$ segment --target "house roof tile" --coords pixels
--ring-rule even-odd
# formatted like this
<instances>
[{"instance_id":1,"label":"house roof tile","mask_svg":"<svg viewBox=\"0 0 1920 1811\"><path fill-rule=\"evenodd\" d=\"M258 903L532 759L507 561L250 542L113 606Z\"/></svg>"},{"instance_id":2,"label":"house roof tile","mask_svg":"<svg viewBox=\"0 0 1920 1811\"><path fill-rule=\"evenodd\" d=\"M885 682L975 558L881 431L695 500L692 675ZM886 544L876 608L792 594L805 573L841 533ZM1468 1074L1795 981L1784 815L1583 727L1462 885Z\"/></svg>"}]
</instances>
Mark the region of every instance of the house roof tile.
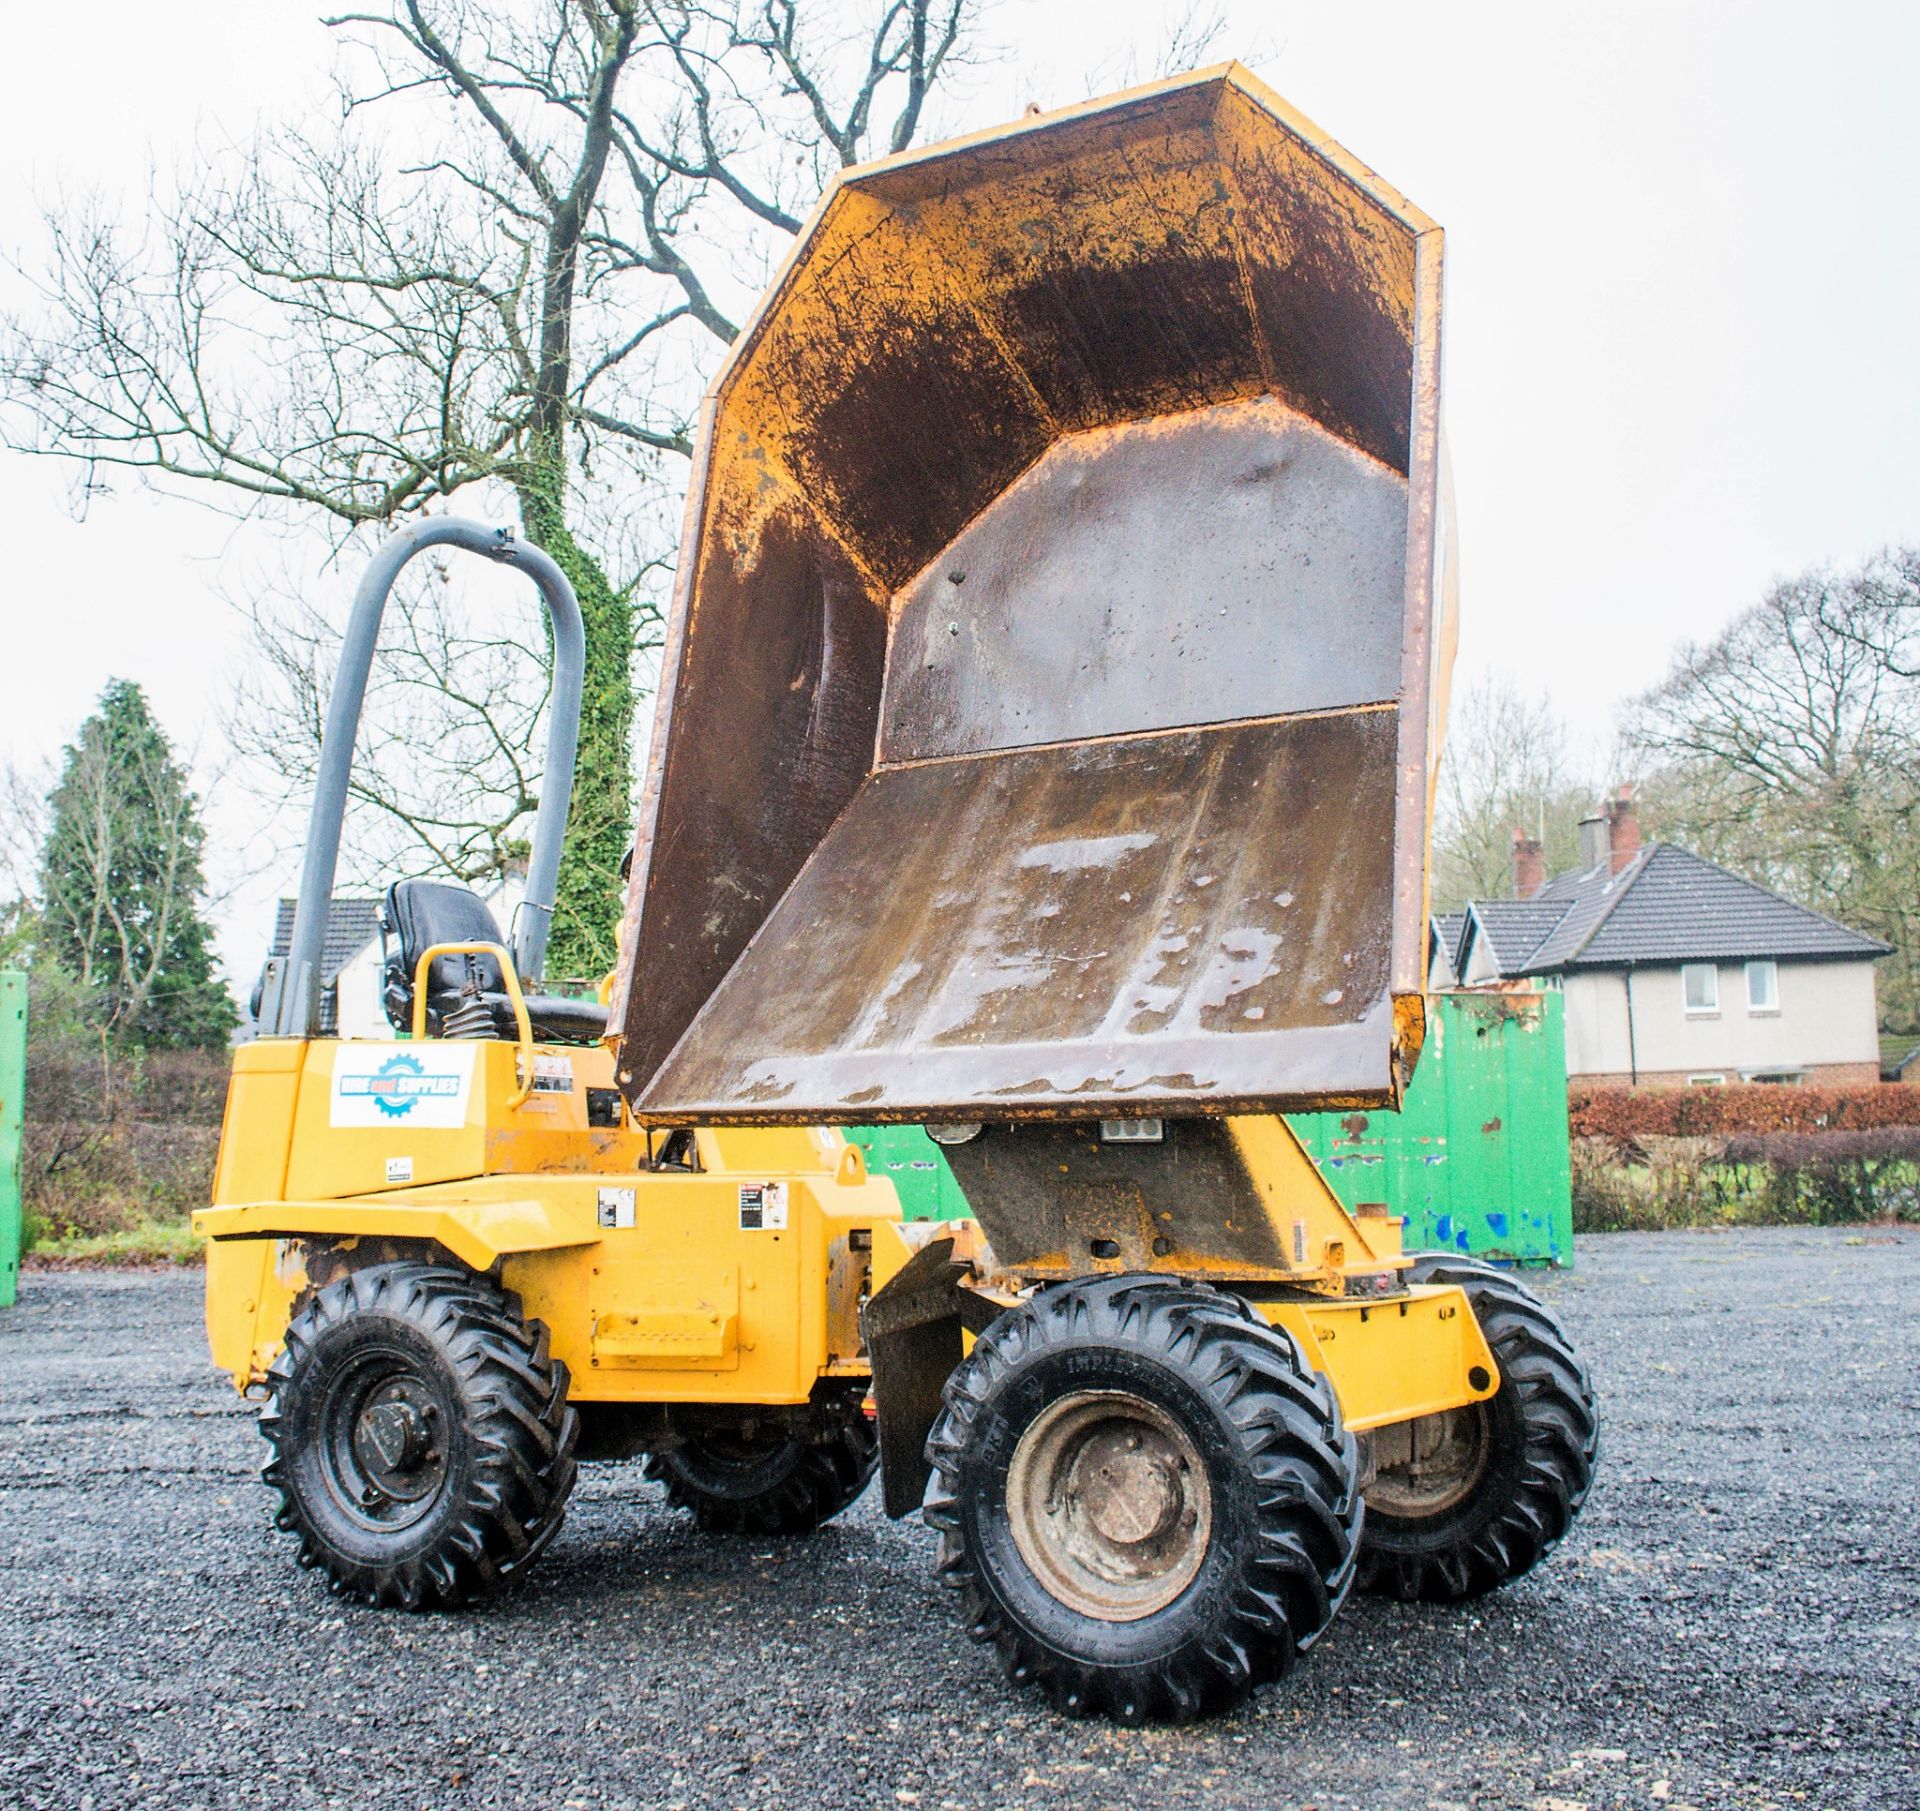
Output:
<instances>
[{"instance_id":1,"label":"house roof tile","mask_svg":"<svg viewBox=\"0 0 1920 1811\"><path fill-rule=\"evenodd\" d=\"M1567 910L1566 902L1536 896L1523 900L1490 900L1470 902L1468 910L1479 936L1486 938L1500 974L1520 973L1529 957L1553 931Z\"/></svg>"},{"instance_id":2,"label":"house roof tile","mask_svg":"<svg viewBox=\"0 0 1920 1811\"><path fill-rule=\"evenodd\" d=\"M336 895L332 900L323 945L321 986L333 984L341 968L378 933L381 902L378 898L345 897ZM270 956L285 956L290 952L293 921L297 900L283 897L278 904Z\"/></svg>"},{"instance_id":3,"label":"house roof tile","mask_svg":"<svg viewBox=\"0 0 1920 1811\"><path fill-rule=\"evenodd\" d=\"M1489 932L1502 974L1536 974L1572 968L1714 960L1872 958L1888 953L1888 945L1863 935L1673 844L1652 844L1616 876L1605 863L1559 876L1530 901L1475 903L1472 909L1485 927L1489 909L1503 929ZM1515 957L1512 949L1536 923L1542 927L1530 951Z\"/></svg>"}]
</instances>

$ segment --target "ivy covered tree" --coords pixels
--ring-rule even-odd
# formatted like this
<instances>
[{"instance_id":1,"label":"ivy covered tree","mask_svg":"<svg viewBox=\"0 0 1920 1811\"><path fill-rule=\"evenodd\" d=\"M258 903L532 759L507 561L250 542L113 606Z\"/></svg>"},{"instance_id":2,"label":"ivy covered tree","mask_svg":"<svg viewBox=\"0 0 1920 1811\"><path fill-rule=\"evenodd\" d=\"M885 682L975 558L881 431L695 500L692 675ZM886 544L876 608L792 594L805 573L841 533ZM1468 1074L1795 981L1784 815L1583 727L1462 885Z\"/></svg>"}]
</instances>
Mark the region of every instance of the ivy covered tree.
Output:
<instances>
[{"instance_id":1,"label":"ivy covered tree","mask_svg":"<svg viewBox=\"0 0 1920 1811\"><path fill-rule=\"evenodd\" d=\"M131 222L94 205L53 210L34 317L0 327L0 436L17 448L77 461L92 489L129 470L162 488L312 520L365 539L478 485L481 512L511 498L525 532L565 569L582 603L589 652L577 774L548 963L552 976L597 976L614 960L619 864L632 831L635 654L653 646L700 386L833 170L915 142L935 95L978 49L976 0L378 0L328 20L341 48L337 118L287 122L156 191ZM480 881L516 862L541 781L522 652L447 626L426 584L399 594L374 688L400 732L358 766L348 861L363 882L422 866ZM338 625L296 602L254 617L266 670L234 722L236 745L287 803L309 787Z\"/></svg>"},{"instance_id":2,"label":"ivy covered tree","mask_svg":"<svg viewBox=\"0 0 1920 1811\"><path fill-rule=\"evenodd\" d=\"M67 750L49 802L49 829L42 849L36 958L54 961L77 983L88 1014L105 1041L130 1049L221 1047L236 1021L235 1005L218 976L204 903L203 831L193 790L138 684L114 680Z\"/></svg>"}]
</instances>

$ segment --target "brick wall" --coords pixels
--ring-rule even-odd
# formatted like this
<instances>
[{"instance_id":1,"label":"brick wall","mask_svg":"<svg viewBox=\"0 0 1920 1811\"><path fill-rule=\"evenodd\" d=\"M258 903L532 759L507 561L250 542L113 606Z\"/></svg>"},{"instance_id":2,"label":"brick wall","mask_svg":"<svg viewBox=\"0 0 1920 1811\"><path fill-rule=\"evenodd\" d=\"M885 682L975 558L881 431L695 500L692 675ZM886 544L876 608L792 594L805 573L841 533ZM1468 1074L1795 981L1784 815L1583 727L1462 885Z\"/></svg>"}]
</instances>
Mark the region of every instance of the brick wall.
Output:
<instances>
[{"instance_id":1,"label":"brick wall","mask_svg":"<svg viewBox=\"0 0 1920 1811\"><path fill-rule=\"evenodd\" d=\"M1626 1072L1569 1074L1569 1086L1576 1088L1603 1087L1677 1087L1691 1085L1689 1071L1643 1071L1636 1077ZM1803 1076L1808 1085L1831 1087L1851 1087L1875 1084L1880 1078L1877 1063L1858 1062L1807 1065ZM1742 1080L1737 1071L1725 1071L1727 1082L1734 1083Z\"/></svg>"}]
</instances>

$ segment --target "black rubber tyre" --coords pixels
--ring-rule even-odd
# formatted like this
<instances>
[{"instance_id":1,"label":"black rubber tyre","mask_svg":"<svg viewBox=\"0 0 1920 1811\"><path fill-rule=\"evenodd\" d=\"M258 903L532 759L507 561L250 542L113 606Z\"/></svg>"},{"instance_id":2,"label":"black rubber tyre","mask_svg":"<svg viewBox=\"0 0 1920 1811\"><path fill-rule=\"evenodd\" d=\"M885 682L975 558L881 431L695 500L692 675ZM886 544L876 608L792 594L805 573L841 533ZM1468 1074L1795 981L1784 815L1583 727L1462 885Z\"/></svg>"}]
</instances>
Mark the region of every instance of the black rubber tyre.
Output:
<instances>
[{"instance_id":1,"label":"black rubber tyre","mask_svg":"<svg viewBox=\"0 0 1920 1811\"><path fill-rule=\"evenodd\" d=\"M322 1570L334 1592L360 1602L409 1608L448 1607L492 1595L524 1572L558 1531L575 1474L576 1412L567 1405L567 1367L550 1357L546 1328L522 1320L515 1297L460 1267L400 1260L352 1272L316 1293L290 1324L283 1353L269 1372L272 1394L259 1420L273 1453L262 1475L280 1494L276 1525L300 1538L300 1564Z\"/></svg>"},{"instance_id":2,"label":"black rubber tyre","mask_svg":"<svg viewBox=\"0 0 1920 1811\"><path fill-rule=\"evenodd\" d=\"M1279 1677L1334 1618L1353 1577L1362 1514L1354 1449L1329 1386L1307 1367L1295 1343L1232 1295L1172 1280L1133 1276L1055 1286L995 1321L950 1379L926 1450L933 1468L924 1516L940 1532L939 1571L959 1594L962 1619L973 1640L993 1644L1011 1681L1039 1684L1064 1714L1107 1714L1126 1722L1190 1719L1243 1698L1256 1684Z\"/></svg>"},{"instance_id":3,"label":"black rubber tyre","mask_svg":"<svg viewBox=\"0 0 1920 1811\"><path fill-rule=\"evenodd\" d=\"M703 1531L732 1535L785 1536L811 1533L860 1497L878 1468L878 1446L875 1431L854 1401L822 1406L819 1443L777 1437L747 1438L714 1429L688 1437L681 1445L648 1456L646 1476L664 1484L670 1504L692 1512Z\"/></svg>"},{"instance_id":4,"label":"black rubber tyre","mask_svg":"<svg viewBox=\"0 0 1920 1811\"><path fill-rule=\"evenodd\" d=\"M1408 1600L1452 1602L1488 1592L1529 1571L1564 1537L1588 1493L1598 1453L1598 1419L1589 1375L1553 1314L1511 1274L1472 1260L1429 1253L1417 1259L1408 1280L1463 1286L1501 1371L1501 1388L1486 1404L1410 1424L1442 1457L1450 1440L1458 1460L1438 1466L1436 1482L1382 1470L1368 1489L1369 1507L1358 1580L1363 1590Z\"/></svg>"}]
</instances>

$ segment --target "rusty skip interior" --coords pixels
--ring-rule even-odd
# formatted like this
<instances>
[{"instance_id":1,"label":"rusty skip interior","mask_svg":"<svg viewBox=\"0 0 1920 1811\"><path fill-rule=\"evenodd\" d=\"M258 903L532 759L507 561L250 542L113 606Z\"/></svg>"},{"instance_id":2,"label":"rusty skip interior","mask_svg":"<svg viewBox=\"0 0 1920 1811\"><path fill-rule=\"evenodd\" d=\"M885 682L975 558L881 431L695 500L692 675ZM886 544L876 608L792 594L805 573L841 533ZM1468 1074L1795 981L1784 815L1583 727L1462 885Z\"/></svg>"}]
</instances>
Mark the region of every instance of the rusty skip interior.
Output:
<instances>
[{"instance_id":1,"label":"rusty skip interior","mask_svg":"<svg viewBox=\"0 0 1920 1811\"><path fill-rule=\"evenodd\" d=\"M1426 219L1241 71L1230 67L849 173L831 192L707 398L635 863L617 1004L622 1084L641 1120L811 1121L1205 1113L1390 1099L1419 1025L1433 712L1439 235Z\"/></svg>"}]
</instances>

